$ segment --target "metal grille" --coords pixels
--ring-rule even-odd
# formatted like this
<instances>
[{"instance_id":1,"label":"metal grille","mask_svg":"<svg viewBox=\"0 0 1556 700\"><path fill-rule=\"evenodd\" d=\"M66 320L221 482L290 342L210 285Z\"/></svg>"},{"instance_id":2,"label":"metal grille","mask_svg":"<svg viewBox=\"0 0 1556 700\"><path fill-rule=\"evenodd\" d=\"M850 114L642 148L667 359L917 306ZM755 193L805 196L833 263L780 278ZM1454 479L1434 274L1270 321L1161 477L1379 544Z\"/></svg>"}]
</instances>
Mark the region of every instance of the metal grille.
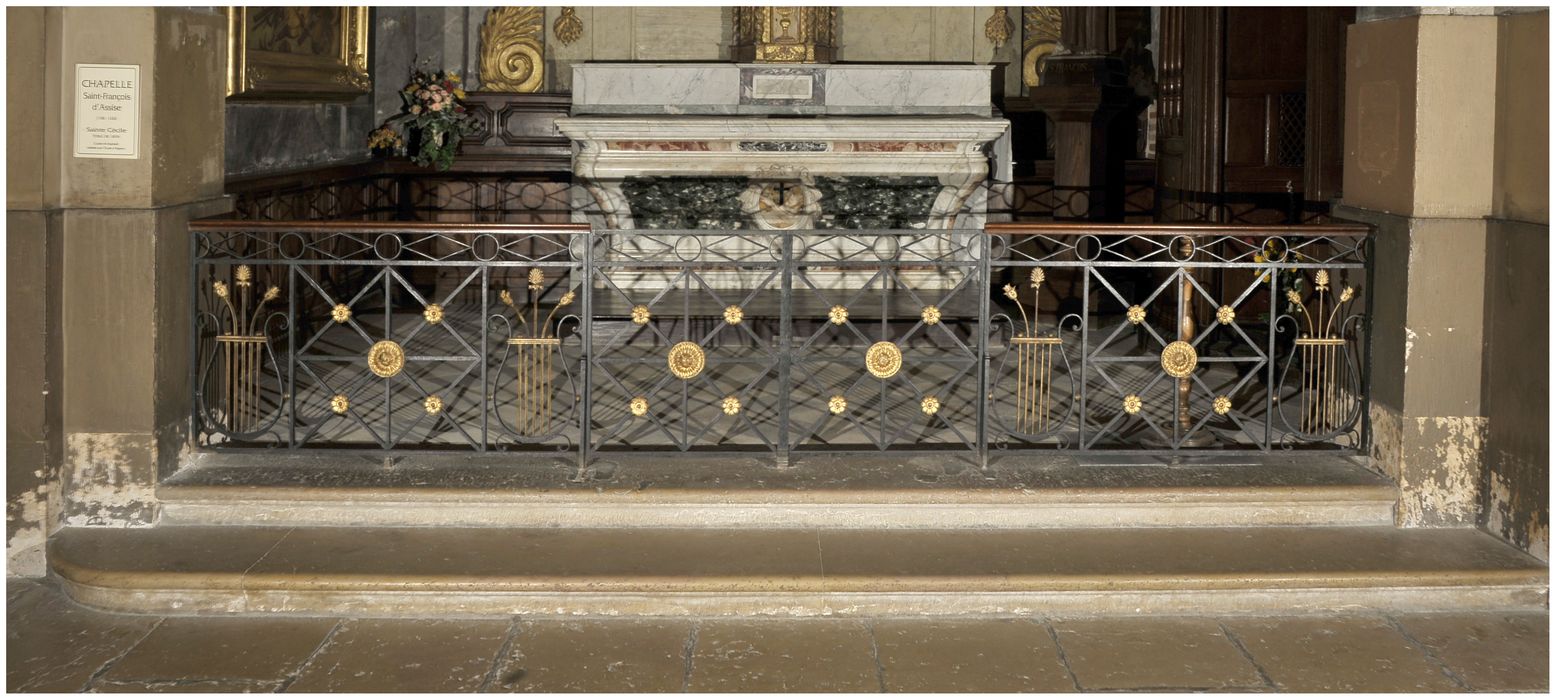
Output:
<instances>
[{"instance_id":1,"label":"metal grille","mask_svg":"<svg viewBox=\"0 0 1556 700\"><path fill-rule=\"evenodd\" d=\"M621 449L763 451L782 461L798 451L937 449L987 455L1016 449L1253 450L1365 447L1367 235L1361 227L1279 227L1011 224L972 229L592 231L582 225L304 223L205 221L192 224L195 310L194 431L203 446L536 449L573 453L585 464L597 452Z\"/></svg>"},{"instance_id":2,"label":"metal grille","mask_svg":"<svg viewBox=\"0 0 1556 700\"><path fill-rule=\"evenodd\" d=\"M1284 167L1303 167L1305 162L1306 124L1306 96L1304 92L1279 93L1278 101L1277 165Z\"/></svg>"}]
</instances>

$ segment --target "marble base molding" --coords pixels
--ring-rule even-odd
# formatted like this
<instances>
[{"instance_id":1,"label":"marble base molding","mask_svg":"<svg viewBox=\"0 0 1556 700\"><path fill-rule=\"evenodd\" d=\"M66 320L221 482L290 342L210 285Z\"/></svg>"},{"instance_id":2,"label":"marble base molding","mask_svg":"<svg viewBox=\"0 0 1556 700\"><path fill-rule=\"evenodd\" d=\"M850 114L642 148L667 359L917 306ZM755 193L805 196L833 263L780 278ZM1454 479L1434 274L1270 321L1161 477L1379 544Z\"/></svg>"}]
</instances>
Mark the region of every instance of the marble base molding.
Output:
<instances>
[{"instance_id":1,"label":"marble base molding","mask_svg":"<svg viewBox=\"0 0 1556 700\"><path fill-rule=\"evenodd\" d=\"M637 229L622 184L629 177L749 177L752 191L742 196L764 216L753 219L758 228L790 229L811 227L816 177L935 177L941 186L927 221L928 228L981 227L983 204L970 200L989 175L989 148L1009 127L1005 119L981 117L879 117L803 119L719 117L574 117L557 119L557 128L575 142L574 174L592 200L590 220L609 229ZM791 200L774 200L771 185L780 184L806 196Z\"/></svg>"}]
</instances>

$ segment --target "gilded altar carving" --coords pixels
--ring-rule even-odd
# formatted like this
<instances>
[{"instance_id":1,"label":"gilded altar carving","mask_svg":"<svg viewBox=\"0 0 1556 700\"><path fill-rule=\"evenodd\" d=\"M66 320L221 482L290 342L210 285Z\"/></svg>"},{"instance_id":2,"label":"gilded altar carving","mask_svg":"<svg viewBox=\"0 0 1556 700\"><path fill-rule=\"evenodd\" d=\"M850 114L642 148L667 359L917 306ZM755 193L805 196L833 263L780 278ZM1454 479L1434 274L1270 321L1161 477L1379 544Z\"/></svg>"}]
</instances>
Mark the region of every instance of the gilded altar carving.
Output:
<instances>
[{"instance_id":1,"label":"gilded altar carving","mask_svg":"<svg viewBox=\"0 0 1556 700\"><path fill-rule=\"evenodd\" d=\"M553 33L563 46L571 45L583 36L584 28L582 21L577 15L574 7L565 6L560 8L560 14L552 25Z\"/></svg>"},{"instance_id":2,"label":"gilded altar carving","mask_svg":"<svg viewBox=\"0 0 1556 700\"><path fill-rule=\"evenodd\" d=\"M1047 56L1056 52L1061 48L1062 17L1060 7L1024 7L1022 15L1023 36L1022 45L1022 70L1023 84L1027 86L1039 86L1042 65Z\"/></svg>"},{"instance_id":3,"label":"gilded altar carving","mask_svg":"<svg viewBox=\"0 0 1556 700\"><path fill-rule=\"evenodd\" d=\"M489 11L480 29L480 79L482 89L487 91L536 92L542 88L544 80L543 42L544 34L544 8L532 6L528 7L498 7Z\"/></svg>"},{"instance_id":4,"label":"gilded altar carving","mask_svg":"<svg viewBox=\"0 0 1556 700\"><path fill-rule=\"evenodd\" d=\"M764 7L736 7L733 12L734 34L733 58L738 62L779 63L830 63L836 58L836 33L837 7L808 7L768 6Z\"/></svg>"}]
</instances>

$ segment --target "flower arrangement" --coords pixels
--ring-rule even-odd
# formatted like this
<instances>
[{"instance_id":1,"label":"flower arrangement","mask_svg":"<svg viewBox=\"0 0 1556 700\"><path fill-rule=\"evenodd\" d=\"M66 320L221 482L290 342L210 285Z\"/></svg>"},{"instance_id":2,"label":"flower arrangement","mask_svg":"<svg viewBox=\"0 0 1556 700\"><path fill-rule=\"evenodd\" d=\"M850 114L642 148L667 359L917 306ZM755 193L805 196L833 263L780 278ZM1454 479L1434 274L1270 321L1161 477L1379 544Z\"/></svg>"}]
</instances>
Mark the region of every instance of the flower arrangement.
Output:
<instances>
[{"instance_id":1,"label":"flower arrangement","mask_svg":"<svg viewBox=\"0 0 1556 700\"><path fill-rule=\"evenodd\" d=\"M400 92L404 104L402 111L369 134L368 145L373 149L405 155L407 140L404 131L413 131L420 138L411 155L412 162L423 167L434 167L441 172L451 168L459 142L476 128L476 122L469 117L462 101L467 95L460 85L460 76L453 71L412 70L410 82Z\"/></svg>"}]
</instances>

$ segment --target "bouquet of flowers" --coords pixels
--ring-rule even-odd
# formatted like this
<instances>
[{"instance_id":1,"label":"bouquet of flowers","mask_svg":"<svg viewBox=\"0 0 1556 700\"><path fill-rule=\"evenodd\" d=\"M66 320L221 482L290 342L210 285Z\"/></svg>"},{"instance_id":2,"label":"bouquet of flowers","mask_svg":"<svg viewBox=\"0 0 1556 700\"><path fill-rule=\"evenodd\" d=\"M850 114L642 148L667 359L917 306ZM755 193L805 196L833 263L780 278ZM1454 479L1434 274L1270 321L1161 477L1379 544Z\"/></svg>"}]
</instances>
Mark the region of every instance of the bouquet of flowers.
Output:
<instances>
[{"instance_id":1,"label":"bouquet of flowers","mask_svg":"<svg viewBox=\"0 0 1556 700\"><path fill-rule=\"evenodd\" d=\"M409 84L402 89L403 111L369 134L368 145L375 150L387 150L402 155L406 153L407 140L402 130L413 131L420 139L411 156L412 162L423 167L435 167L442 172L451 167L459 142L478 125L469 117L462 101L466 96L457 73L446 71L413 70Z\"/></svg>"}]
</instances>

